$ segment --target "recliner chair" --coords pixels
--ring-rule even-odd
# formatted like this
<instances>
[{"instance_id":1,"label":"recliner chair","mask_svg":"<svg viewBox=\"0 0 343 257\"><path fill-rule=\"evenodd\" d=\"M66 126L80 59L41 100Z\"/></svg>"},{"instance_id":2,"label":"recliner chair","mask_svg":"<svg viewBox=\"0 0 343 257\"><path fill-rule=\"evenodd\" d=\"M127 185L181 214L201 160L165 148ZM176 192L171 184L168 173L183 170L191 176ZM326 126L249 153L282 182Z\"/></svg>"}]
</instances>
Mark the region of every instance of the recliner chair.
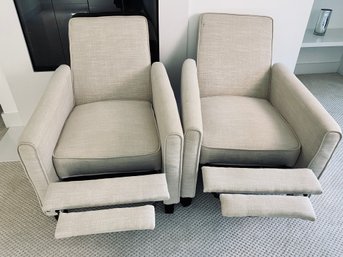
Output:
<instances>
[{"instance_id":1,"label":"recliner chair","mask_svg":"<svg viewBox=\"0 0 343 257\"><path fill-rule=\"evenodd\" d=\"M189 59L185 61L182 70L181 92L182 104L182 118L185 138L181 202L185 206L189 205L195 196L199 163L203 168L204 192L221 193L222 213L226 216L292 216L314 220L314 214L308 199L297 195L320 193L321 189L317 180L324 170L341 138L341 130L339 126L301 82L281 64L272 64L273 32L273 20L269 17L250 15L207 13L200 16L199 27L197 61ZM272 203L277 203L273 209Z\"/></svg>"},{"instance_id":2,"label":"recliner chair","mask_svg":"<svg viewBox=\"0 0 343 257\"><path fill-rule=\"evenodd\" d=\"M23 165L34 188L44 213L50 216L60 215L56 233L57 238L94 233L139 229L154 229L154 208L150 206L93 211L78 211L82 208L88 208L164 200L166 212L172 213L174 204L179 203L182 163L183 133L175 99L165 68L161 63L154 63L151 67L149 45L148 28L146 18L139 16L111 16L106 17L80 17L71 19L69 25L71 68L62 64L55 72L50 81L46 91L22 134L18 147L18 151Z\"/></svg>"}]
</instances>

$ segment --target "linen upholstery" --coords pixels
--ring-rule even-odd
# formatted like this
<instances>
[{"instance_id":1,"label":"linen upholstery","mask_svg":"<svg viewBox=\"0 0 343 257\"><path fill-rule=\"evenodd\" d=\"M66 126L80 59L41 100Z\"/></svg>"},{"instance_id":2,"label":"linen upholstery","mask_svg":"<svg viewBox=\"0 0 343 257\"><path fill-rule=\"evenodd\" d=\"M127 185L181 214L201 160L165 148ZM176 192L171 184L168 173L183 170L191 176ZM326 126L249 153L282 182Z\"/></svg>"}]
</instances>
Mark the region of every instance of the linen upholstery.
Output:
<instances>
[{"instance_id":1,"label":"linen upholstery","mask_svg":"<svg viewBox=\"0 0 343 257\"><path fill-rule=\"evenodd\" d=\"M295 135L287 123L283 118L267 100L256 98L237 96L217 96L201 98L201 107L203 118L203 128L204 132L201 153L200 163L223 164L257 166L274 166L278 167L283 166L292 167L295 163L298 157L301 147Z\"/></svg>"},{"instance_id":2,"label":"linen upholstery","mask_svg":"<svg viewBox=\"0 0 343 257\"><path fill-rule=\"evenodd\" d=\"M295 166L298 167L307 167L311 168L318 178L325 168L341 138L341 129L337 123L318 101L296 77L292 74L281 64L275 64L272 69L272 73L270 101L273 105L283 116L292 127L300 141L302 146L302 150Z\"/></svg>"},{"instance_id":3,"label":"linen upholstery","mask_svg":"<svg viewBox=\"0 0 343 257\"><path fill-rule=\"evenodd\" d=\"M121 173L134 175L138 172L163 171L166 175L169 193L172 197L168 200L168 204L178 203L180 196L180 182L182 167L183 134L175 100L167 75L162 64L158 64L159 69L156 73L153 85L157 99L153 103L152 94L151 69L147 22L145 18L140 16L108 16L104 17L79 17L70 19L69 30L72 69L63 64L56 70L43 97L25 129L18 145L18 152L24 167L42 206L48 188L51 183L63 183L61 179L94 181L102 175L115 177ZM49 216L58 214L52 209L43 212Z\"/></svg>"},{"instance_id":4,"label":"linen upholstery","mask_svg":"<svg viewBox=\"0 0 343 257\"><path fill-rule=\"evenodd\" d=\"M53 159L57 174L61 179L84 176L109 174L144 171L161 170L161 153L157 127L151 103L146 101L135 101L113 100L111 101L103 101L80 105L75 107L66 121L58 143L53 154Z\"/></svg>"},{"instance_id":5,"label":"linen upholstery","mask_svg":"<svg viewBox=\"0 0 343 257\"><path fill-rule=\"evenodd\" d=\"M198 166L200 155L200 148L202 141L202 135L203 131L202 124L201 106L200 99L196 65L194 60L189 59L184 62L182 69L181 88L182 114L182 119L184 131L184 151L183 162L182 185L182 191L181 193L182 197L194 197L195 195L198 173Z\"/></svg>"},{"instance_id":6,"label":"linen upholstery","mask_svg":"<svg viewBox=\"0 0 343 257\"><path fill-rule=\"evenodd\" d=\"M123 204L159 201L169 199L169 193L167 189L166 177L165 174L159 173L160 174L143 175L139 176L119 177L91 180L60 182L51 183L48 188L43 204L43 210L47 211L84 208L104 206L111 206Z\"/></svg>"},{"instance_id":7,"label":"linen upholstery","mask_svg":"<svg viewBox=\"0 0 343 257\"><path fill-rule=\"evenodd\" d=\"M76 236L94 234L115 232L135 230L144 230L149 229L151 230L155 228L155 210L153 205L146 205L145 206L99 210L94 211L81 212L61 213L56 227L55 238L58 239Z\"/></svg>"},{"instance_id":8,"label":"linen upholstery","mask_svg":"<svg viewBox=\"0 0 343 257\"><path fill-rule=\"evenodd\" d=\"M153 105L159 130L159 133L162 150L162 161L163 165L162 169L166 174L167 181L170 194L170 199L163 202L166 204L171 204L178 203L180 199L182 168L183 142L183 132L174 94L169 81L167 73L162 63L156 62L152 65L151 72L151 76L153 99Z\"/></svg>"},{"instance_id":9,"label":"linen upholstery","mask_svg":"<svg viewBox=\"0 0 343 257\"><path fill-rule=\"evenodd\" d=\"M40 204L41 204L47 189L48 184L59 180L56 173L51 157L57 141L66 119L70 113L74 105L74 99L72 85L70 68L65 65L61 65L54 73L50 80L46 90L41 99L35 111L31 117L20 138L18 144L18 152L25 170L29 179L33 185Z\"/></svg>"},{"instance_id":10,"label":"linen upholstery","mask_svg":"<svg viewBox=\"0 0 343 257\"><path fill-rule=\"evenodd\" d=\"M262 16L206 13L201 15L199 26L197 65L189 59L183 63L181 91L186 93L182 97L183 119L185 126L185 147L188 151L184 153L185 162L183 172L182 197L191 197L195 195L196 179L199 163L229 166L240 166L307 168L311 169L318 178L325 168L341 138L341 130L338 125L306 88L295 77L280 64L271 65L273 32L272 18ZM202 138L195 134L186 134L193 127L197 131L202 131ZM202 116L202 120L198 118L200 112Z\"/></svg>"},{"instance_id":11,"label":"linen upholstery","mask_svg":"<svg viewBox=\"0 0 343 257\"><path fill-rule=\"evenodd\" d=\"M298 218L306 220L315 221L316 217L311 203L308 197L297 196L261 195L222 194L221 194L220 198L222 209L222 216L233 217L260 216L265 217L277 217Z\"/></svg>"},{"instance_id":12,"label":"linen upholstery","mask_svg":"<svg viewBox=\"0 0 343 257\"><path fill-rule=\"evenodd\" d=\"M197 57L199 85L201 97L224 95L237 95L264 98L268 97L272 48L273 23L270 17L242 15L214 14L208 13L202 15L200 19Z\"/></svg>"},{"instance_id":13,"label":"linen upholstery","mask_svg":"<svg viewBox=\"0 0 343 257\"><path fill-rule=\"evenodd\" d=\"M82 104L97 101L119 99L147 100L151 101L150 68L150 54L147 22L145 18L140 16L108 16L106 17L80 17L71 19L69 25L69 30L71 65L76 104Z\"/></svg>"},{"instance_id":14,"label":"linen upholstery","mask_svg":"<svg viewBox=\"0 0 343 257\"><path fill-rule=\"evenodd\" d=\"M261 168L241 168L243 167L235 168L213 167L203 166L202 171L204 188L204 192L215 192L238 193L247 193L254 194L252 193L265 194L322 194L322 189L320 184L314 173L309 169L283 169L267 168L269 169Z\"/></svg>"}]
</instances>

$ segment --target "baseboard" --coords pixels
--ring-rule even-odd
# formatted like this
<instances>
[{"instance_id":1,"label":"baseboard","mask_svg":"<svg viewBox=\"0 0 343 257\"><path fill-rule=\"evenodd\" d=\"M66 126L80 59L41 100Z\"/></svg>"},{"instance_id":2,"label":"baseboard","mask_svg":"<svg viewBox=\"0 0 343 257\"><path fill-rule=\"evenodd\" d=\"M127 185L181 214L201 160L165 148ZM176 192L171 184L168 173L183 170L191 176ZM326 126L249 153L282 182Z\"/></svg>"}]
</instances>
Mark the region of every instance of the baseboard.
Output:
<instances>
[{"instance_id":1,"label":"baseboard","mask_svg":"<svg viewBox=\"0 0 343 257\"><path fill-rule=\"evenodd\" d=\"M338 70L338 73L342 75L343 75L343 54L342 56L340 66Z\"/></svg>"},{"instance_id":2,"label":"baseboard","mask_svg":"<svg viewBox=\"0 0 343 257\"><path fill-rule=\"evenodd\" d=\"M10 128L11 127L17 127L22 126L24 125L21 117L19 113L20 112L15 112L11 113L2 113L1 115L6 127Z\"/></svg>"},{"instance_id":3,"label":"baseboard","mask_svg":"<svg viewBox=\"0 0 343 257\"><path fill-rule=\"evenodd\" d=\"M340 66L340 62L322 62L318 63L297 63L295 70L295 74L304 74L323 73L332 73L337 72Z\"/></svg>"}]
</instances>

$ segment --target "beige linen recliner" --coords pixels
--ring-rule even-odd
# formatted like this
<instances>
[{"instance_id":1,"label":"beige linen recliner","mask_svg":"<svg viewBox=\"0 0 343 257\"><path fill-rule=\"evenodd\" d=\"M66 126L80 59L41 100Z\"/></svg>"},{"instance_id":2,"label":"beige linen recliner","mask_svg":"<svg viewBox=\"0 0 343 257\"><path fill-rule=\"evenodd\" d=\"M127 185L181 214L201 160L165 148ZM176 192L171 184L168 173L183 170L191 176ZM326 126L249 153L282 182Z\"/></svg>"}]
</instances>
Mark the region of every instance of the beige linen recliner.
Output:
<instances>
[{"instance_id":1,"label":"beige linen recliner","mask_svg":"<svg viewBox=\"0 0 343 257\"><path fill-rule=\"evenodd\" d=\"M146 18L139 16L111 16L106 17L84 17L72 18L69 23L69 31L71 62L71 68L63 64L55 71L43 96L22 135L18 146L18 150L22 163L35 190L44 213L51 216L60 214L56 234L56 238L78 235L137 229L154 229L154 209L152 205L147 206L83 212L77 210L84 208L164 200L166 212L172 213L174 204L180 201L180 190L183 146L183 133L175 99L165 68L161 63L151 64L150 57L148 28Z\"/></svg>"},{"instance_id":2,"label":"beige linen recliner","mask_svg":"<svg viewBox=\"0 0 343 257\"><path fill-rule=\"evenodd\" d=\"M182 118L185 138L181 202L185 206L189 205L195 196L199 163L203 168L204 192L225 193L221 195L222 213L226 216L290 216L314 220L314 213L307 197L301 195L321 193L321 189L317 180L324 170L341 138L341 130L339 126L301 82L280 63L272 65L273 20L269 17L246 15L220 14L208 13L200 16L199 27L197 61L189 59L185 61L182 70ZM290 194L298 196L284 196Z\"/></svg>"}]
</instances>

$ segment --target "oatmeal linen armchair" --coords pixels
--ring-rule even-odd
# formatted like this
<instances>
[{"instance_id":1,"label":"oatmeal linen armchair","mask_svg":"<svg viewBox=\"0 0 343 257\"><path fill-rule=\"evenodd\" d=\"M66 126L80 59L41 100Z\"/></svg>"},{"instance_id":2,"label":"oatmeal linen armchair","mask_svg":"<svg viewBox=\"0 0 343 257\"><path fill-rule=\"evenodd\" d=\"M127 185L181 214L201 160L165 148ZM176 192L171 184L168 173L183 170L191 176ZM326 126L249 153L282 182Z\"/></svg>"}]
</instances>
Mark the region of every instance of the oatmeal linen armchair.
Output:
<instances>
[{"instance_id":1,"label":"oatmeal linen armchair","mask_svg":"<svg viewBox=\"0 0 343 257\"><path fill-rule=\"evenodd\" d=\"M43 205L49 185L65 181L86 180L90 181L105 178L160 172L165 174L170 198L163 200L169 212L173 212L173 204L179 203L182 163L183 133L176 103L165 68L160 62L151 65L147 22L145 18L140 16L108 16L106 17L80 17L70 19L69 31L71 66L62 65L55 71L43 96L23 133L18 146L18 151L24 167L37 195L44 212L48 215L56 215L55 212L47 210ZM152 192L154 186L150 184Z\"/></svg>"},{"instance_id":2,"label":"oatmeal linen armchair","mask_svg":"<svg viewBox=\"0 0 343 257\"><path fill-rule=\"evenodd\" d=\"M199 164L221 166L310 168L318 178L321 175L328 163L341 137L341 130L339 126L310 92L285 66L279 63L272 65L273 21L268 17L246 15L214 14L208 13L200 16L197 58L197 63L190 59L186 60L182 68L182 117L185 139L181 201L187 206L195 195Z\"/></svg>"}]
</instances>

